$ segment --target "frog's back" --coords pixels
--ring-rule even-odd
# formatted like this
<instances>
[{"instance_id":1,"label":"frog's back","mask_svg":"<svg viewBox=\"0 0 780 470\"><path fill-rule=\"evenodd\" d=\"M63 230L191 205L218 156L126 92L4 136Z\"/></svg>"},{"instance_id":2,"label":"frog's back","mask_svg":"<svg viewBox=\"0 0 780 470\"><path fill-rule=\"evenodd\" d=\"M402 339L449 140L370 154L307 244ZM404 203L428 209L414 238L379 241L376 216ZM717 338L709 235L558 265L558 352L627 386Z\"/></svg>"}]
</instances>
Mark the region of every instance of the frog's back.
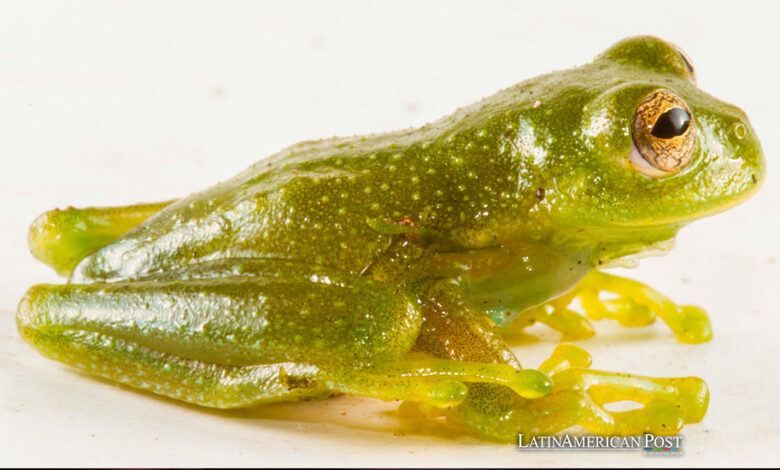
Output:
<instances>
[{"instance_id":1,"label":"frog's back","mask_svg":"<svg viewBox=\"0 0 780 470\"><path fill-rule=\"evenodd\" d=\"M372 230L366 220L370 212L376 213L385 208L378 202L390 188L392 175L378 175L376 161L386 157L386 149L378 148L388 136L336 139L301 143L257 163L228 181L175 202L114 242L82 260L73 272L71 282L107 281L138 278L192 263L225 258L273 258L296 259L336 266L347 271L359 272L387 246L388 236ZM398 160L406 147L395 149ZM403 163L399 160L395 170L402 172ZM396 143L405 137L396 135Z\"/></svg>"},{"instance_id":2,"label":"frog's back","mask_svg":"<svg viewBox=\"0 0 780 470\"><path fill-rule=\"evenodd\" d=\"M73 273L72 281L135 279L188 264L224 258L273 258L292 259L333 266L349 272L360 273L387 250L395 235L372 229L372 219L392 224L411 221L447 233L478 220L488 206L502 204L518 187L518 170L512 147L504 136L507 123L514 122L515 117L490 110L481 114L499 118L481 120L479 110L490 107L492 102L486 101L422 128L377 135L330 139L297 144L253 165L235 177L206 190L179 200L120 238L82 261Z\"/></svg>"}]
</instances>

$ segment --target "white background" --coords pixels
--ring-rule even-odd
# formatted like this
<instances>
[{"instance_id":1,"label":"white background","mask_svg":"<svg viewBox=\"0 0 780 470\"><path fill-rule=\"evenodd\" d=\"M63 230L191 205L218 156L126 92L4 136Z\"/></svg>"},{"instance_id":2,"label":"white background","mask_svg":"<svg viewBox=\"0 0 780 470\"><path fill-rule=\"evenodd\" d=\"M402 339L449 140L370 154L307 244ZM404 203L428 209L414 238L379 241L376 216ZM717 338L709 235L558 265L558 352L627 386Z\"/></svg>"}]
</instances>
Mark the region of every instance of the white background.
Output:
<instances>
[{"instance_id":1,"label":"white background","mask_svg":"<svg viewBox=\"0 0 780 470\"><path fill-rule=\"evenodd\" d=\"M767 465L775 463L778 430L778 321L780 162L777 9L772 2L653 1L649 2L294 2L0 2L0 416L0 465L126 466L403 465L471 466L528 465ZM26 246L26 228L36 215L54 207L121 204L169 199L199 190L233 175L254 161L302 139L372 132L420 125L527 77L584 63L617 40L635 34L653 34L679 44L693 59L702 89L744 108L762 140L769 164L768 182L755 198L732 211L696 223L681 232L671 256L646 260L628 275L650 283L678 301L706 306L711 315L716 338L700 346L680 345L662 324L632 330L599 321L596 338L578 342L593 354L596 368L662 376L697 375L708 381L712 396L705 422L684 428L686 455L680 459L643 457L639 452L529 452L401 422L392 414L395 404L347 396L319 403L289 404L236 412L211 412L94 379L42 357L18 338L14 321L15 306L28 285L63 281L31 257ZM526 366L535 366L553 350L558 335L538 327L539 340L517 345L516 351Z\"/></svg>"}]
</instances>

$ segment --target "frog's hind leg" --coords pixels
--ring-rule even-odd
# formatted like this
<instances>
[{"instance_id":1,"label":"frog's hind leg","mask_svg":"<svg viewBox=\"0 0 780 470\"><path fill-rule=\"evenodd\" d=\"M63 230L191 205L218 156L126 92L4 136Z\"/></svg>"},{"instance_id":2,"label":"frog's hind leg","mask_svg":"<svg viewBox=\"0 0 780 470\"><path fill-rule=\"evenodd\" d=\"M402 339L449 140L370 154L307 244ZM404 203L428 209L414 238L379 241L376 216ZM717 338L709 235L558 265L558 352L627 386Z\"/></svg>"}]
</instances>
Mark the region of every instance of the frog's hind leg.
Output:
<instances>
[{"instance_id":1,"label":"frog's hind leg","mask_svg":"<svg viewBox=\"0 0 780 470\"><path fill-rule=\"evenodd\" d=\"M567 338L580 339L590 337L595 333L588 319L568 307L574 300L578 300L587 317L593 320L613 319L625 326L643 326L652 324L658 316L670 327L680 341L687 343L699 343L709 341L712 336L712 329L706 313L698 307L678 305L651 287L636 281L593 270L568 293L547 303L522 312L505 328L507 332L539 322L559 331ZM604 294L612 295L612 298L605 298Z\"/></svg>"},{"instance_id":2,"label":"frog's hind leg","mask_svg":"<svg viewBox=\"0 0 780 470\"><path fill-rule=\"evenodd\" d=\"M538 396L551 390L549 378L536 370L518 371L509 365L447 360L408 353L419 331L421 319L413 301L391 286L342 273L318 270L315 277L306 263L297 267L277 261L233 260L232 264L218 263L210 271L219 274L222 269L244 270L245 277L208 277L208 270L193 274L192 279L33 286L20 303L16 319L21 335L45 355L112 380L206 406L233 407L322 395L332 391L391 400L399 399L425 402L435 406L453 406L465 398L467 381L502 384L521 396Z\"/></svg>"},{"instance_id":3,"label":"frog's hind leg","mask_svg":"<svg viewBox=\"0 0 780 470\"><path fill-rule=\"evenodd\" d=\"M174 201L157 202L117 207L100 207L56 209L46 212L35 219L31 225L28 235L28 244L34 257L55 269L60 275L67 276L81 259L107 245L129 230L135 227Z\"/></svg>"}]
</instances>

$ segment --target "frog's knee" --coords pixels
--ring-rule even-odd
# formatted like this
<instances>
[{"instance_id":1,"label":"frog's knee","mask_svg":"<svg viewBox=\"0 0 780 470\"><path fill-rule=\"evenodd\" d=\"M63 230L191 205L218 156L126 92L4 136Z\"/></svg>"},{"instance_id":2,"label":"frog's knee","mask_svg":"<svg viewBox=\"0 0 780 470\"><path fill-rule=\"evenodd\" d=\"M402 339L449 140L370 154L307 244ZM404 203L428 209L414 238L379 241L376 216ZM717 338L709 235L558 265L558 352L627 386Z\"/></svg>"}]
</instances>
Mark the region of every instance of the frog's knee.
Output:
<instances>
[{"instance_id":1,"label":"frog's knee","mask_svg":"<svg viewBox=\"0 0 780 470\"><path fill-rule=\"evenodd\" d=\"M78 325L84 318L80 309L62 308L63 303L68 304L72 299L72 294L83 286L77 286L64 284L39 284L31 287L27 290L18 304L16 317L17 329L21 337L41 351L62 346L64 337L73 332L80 329Z\"/></svg>"},{"instance_id":2,"label":"frog's knee","mask_svg":"<svg viewBox=\"0 0 780 470\"><path fill-rule=\"evenodd\" d=\"M26 291L19 304L17 310L16 318L17 328L21 336L27 341L34 342L35 333L43 330L50 326L51 317L47 316L48 309L46 308L47 300L52 286L47 284L39 284L31 287Z\"/></svg>"}]
</instances>

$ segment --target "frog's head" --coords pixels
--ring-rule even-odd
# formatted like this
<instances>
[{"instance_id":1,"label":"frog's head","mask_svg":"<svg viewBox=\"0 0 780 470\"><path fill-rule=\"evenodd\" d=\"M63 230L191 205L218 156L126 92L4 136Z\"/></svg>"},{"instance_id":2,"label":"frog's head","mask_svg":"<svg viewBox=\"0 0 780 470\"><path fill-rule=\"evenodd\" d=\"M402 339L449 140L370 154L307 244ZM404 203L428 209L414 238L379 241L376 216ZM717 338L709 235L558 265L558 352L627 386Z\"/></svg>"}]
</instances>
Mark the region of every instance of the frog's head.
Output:
<instances>
[{"instance_id":1,"label":"frog's head","mask_svg":"<svg viewBox=\"0 0 780 470\"><path fill-rule=\"evenodd\" d=\"M577 232L591 244L599 245L606 259L638 252L671 238L681 226L693 220L722 211L743 201L756 192L764 178L765 163L760 144L745 114L739 108L716 99L697 88L693 68L688 58L675 46L654 37L638 37L624 40L611 47L592 63L571 71L568 80L584 92L577 100L577 109L553 110L551 118L559 111L566 112L558 118L571 121L570 136L556 153L557 159L550 168L545 205L555 225L570 233Z\"/></svg>"}]
</instances>

